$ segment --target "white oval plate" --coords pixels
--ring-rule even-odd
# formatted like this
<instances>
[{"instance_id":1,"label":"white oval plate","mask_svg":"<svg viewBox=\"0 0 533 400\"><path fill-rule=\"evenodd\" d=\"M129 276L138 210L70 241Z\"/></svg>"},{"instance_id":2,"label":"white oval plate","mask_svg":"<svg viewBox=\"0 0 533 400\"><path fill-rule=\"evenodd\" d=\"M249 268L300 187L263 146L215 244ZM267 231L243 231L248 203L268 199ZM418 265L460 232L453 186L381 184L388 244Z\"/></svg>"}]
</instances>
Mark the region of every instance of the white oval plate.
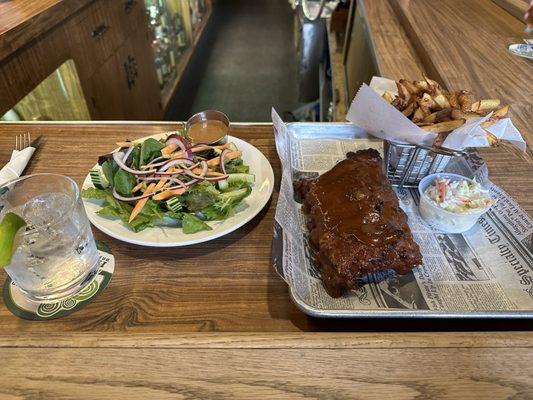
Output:
<instances>
[{"instance_id":1,"label":"white oval plate","mask_svg":"<svg viewBox=\"0 0 533 400\"><path fill-rule=\"evenodd\" d=\"M255 183L252 189L252 193L237 207L233 216L223 221L211 221L207 223L214 229L210 231L202 231L192 234L184 234L180 227L160 227L148 228L140 232L135 233L119 220L111 219L98 215L97 211L101 208L100 204L89 199L83 199L83 203L90 222L97 228L108 235L119 240L137 245L155 247L173 247L191 245L215 239L234 231L248 222L262 210L272 195L274 184L274 176L272 168L266 157L256 148L243 140L229 136L228 141L234 142L238 149L242 151L242 158L245 164L249 165L251 173L255 175ZM88 174L83 184L83 188L93 187L89 174ZM166 137L167 133L148 136L158 139ZM134 141L138 143L147 139L147 137Z\"/></svg>"}]
</instances>

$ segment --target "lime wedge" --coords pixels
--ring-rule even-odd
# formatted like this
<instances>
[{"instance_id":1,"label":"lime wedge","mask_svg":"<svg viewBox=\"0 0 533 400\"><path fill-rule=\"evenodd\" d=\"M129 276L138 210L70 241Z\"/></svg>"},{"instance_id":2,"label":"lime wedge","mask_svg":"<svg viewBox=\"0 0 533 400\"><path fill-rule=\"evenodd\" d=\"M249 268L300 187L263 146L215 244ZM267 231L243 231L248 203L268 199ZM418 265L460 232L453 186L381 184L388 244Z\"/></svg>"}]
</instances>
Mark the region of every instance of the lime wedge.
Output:
<instances>
[{"instance_id":1,"label":"lime wedge","mask_svg":"<svg viewBox=\"0 0 533 400\"><path fill-rule=\"evenodd\" d=\"M17 215L11 212L10 212L5 215L3 219L0 223L0 267L4 267L9 265L11 261L12 256L15 249L14 246L15 237L17 233L20 229L26 225L25 221Z\"/></svg>"}]
</instances>

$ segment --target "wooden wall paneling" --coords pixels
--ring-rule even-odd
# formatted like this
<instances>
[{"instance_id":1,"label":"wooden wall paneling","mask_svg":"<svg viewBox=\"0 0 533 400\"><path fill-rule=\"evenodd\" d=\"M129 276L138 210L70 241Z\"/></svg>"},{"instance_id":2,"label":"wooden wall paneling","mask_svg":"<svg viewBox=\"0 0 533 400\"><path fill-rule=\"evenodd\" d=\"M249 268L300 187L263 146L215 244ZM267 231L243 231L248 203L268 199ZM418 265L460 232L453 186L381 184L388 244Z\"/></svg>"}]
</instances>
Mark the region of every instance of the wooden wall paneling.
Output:
<instances>
[{"instance_id":1,"label":"wooden wall paneling","mask_svg":"<svg viewBox=\"0 0 533 400\"><path fill-rule=\"evenodd\" d=\"M117 60L120 64L119 68L121 72L117 79L121 81L121 87L123 84L124 101L127 112L128 119L145 120L155 120L161 118L162 114L162 109L159 88L154 63L154 58L150 42L150 36L147 24L134 34L119 49L117 53Z\"/></svg>"},{"instance_id":2,"label":"wooden wall paneling","mask_svg":"<svg viewBox=\"0 0 533 400\"><path fill-rule=\"evenodd\" d=\"M39 40L35 41L30 44L22 51L17 52L0 62L0 115L2 115L10 109L53 72L70 57L70 52L68 44L68 33L63 26L58 26Z\"/></svg>"},{"instance_id":3,"label":"wooden wall paneling","mask_svg":"<svg viewBox=\"0 0 533 400\"><path fill-rule=\"evenodd\" d=\"M92 118L96 120L128 120L127 111L125 105L125 101L128 94L125 88L123 67L121 70L120 60L116 52L102 65L93 73L91 77L84 82L84 90L86 94L88 106L91 110Z\"/></svg>"},{"instance_id":4,"label":"wooden wall paneling","mask_svg":"<svg viewBox=\"0 0 533 400\"><path fill-rule=\"evenodd\" d=\"M140 29L146 29L148 22L147 20L146 9L143 4L144 0L104 0L112 16L114 24L118 25L117 29L119 30L125 39L134 34Z\"/></svg>"},{"instance_id":5,"label":"wooden wall paneling","mask_svg":"<svg viewBox=\"0 0 533 400\"><path fill-rule=\"evenodd\" d=\"M113 10L110 6L110 0L100 0L93 3L82 12L74 16L66 25L69 35L69 41L72 53L78 67L82 80L91 77L97 68L105 63L107 60L123 42L125 38L117 17L113 14Z\"/></svg>"},{"instance_id":6,"label":"wooden wall paneling","mask_svg":"<svg viewBox=\"0 0 533 400\"><path fill-rule=\"evenodd\" d=\"M0 60L2 60L14 52L25 46L30 42L35 40L55 26L60 24L67 18L94 0L70 0L66 1L56 0L10 0L8 1L0 1Z\"/></svg>"}]
</instances>

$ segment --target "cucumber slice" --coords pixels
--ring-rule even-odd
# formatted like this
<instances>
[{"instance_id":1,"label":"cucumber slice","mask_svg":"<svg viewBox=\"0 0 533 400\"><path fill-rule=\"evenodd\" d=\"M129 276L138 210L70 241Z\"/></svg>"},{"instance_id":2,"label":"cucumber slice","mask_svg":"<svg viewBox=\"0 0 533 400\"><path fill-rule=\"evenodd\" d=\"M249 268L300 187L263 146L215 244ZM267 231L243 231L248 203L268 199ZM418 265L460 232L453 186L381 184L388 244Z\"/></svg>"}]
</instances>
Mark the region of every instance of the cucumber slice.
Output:
<instances>
[{"instance_id":1,"label":"cucumber slice","mask_svg":"<svg viewBox=\"0 0 533 400\"><path fill-rule=\"evenodd\" d=\"M251 174L241 173L237 173L233 174L229 174L227 181L228 184L245 183L254 183L255 181L255 175Z\"/></svg>"},{"instance_id":2,"label":"cucumber slice","mask_svg":"<svg viewBox=\"0 0 533 400\"><path fill-rule=\"evenodd\" d=\"M9 265L11 261L15 248L15 238L18 231L26 225L26 222L19 216L9 211L4 217L0 225L0 267L4 267Z\"/></svg>"},{"instance_id":3,"label":"cucumber slice","mask_svg":"<svg viewBox=\"0 0 533 400\"><path fill-rule=\"evenodd\" d=\"M168 208L168 209L176 213L181 211L183 206L179 198L178 197L174 197L165 202Z\"/></svg>"},{"instance_id":4,"label":"cucumber slice","mask_svg":"<svg viewBox=\"0 0 533 400\"><path fill-rule=\"evenodd\" d=\"M251 184L255 182L255 175L251 174L241 173L235 173L233 174L229 174L227 180L218 181L217 183L219 190L223 191L228 189L230 185L243 184Z\"/></svg>"},{"instance_id":5,"label":"cucumber slice","mask_svg":"<svg viewBox=\"0 0 533 400\"><path fill-rule=\"evenodd\" d=\"M227 192L220 194L220 196L225 198L228 199L239 197L241 197L249 193L249 189L244 188L242 189L235 190L233 191Z\"/></svg>"},{"instance_id":6,"label":"cucumber slice","mask_svg":"<svg viewBox=\"0 0 533 400\"><path fill-rule=\"evenodd\" d=\"M221 191L228 189L229 185L227 179L216 182L217 183L218 189Z\"/></svg>"},{"instance_id":7,"label":"cucumber slice","mask_svg":"<svg viewBox=\"0 0 533 400\"><path fill-rule=\"evenodd\" d=\"M91 180L94 186L99 189L105 189L109 187L109 183L104 175L98 169L94 169L90 171L90 174Z\"/></svg>"}]
</instances>

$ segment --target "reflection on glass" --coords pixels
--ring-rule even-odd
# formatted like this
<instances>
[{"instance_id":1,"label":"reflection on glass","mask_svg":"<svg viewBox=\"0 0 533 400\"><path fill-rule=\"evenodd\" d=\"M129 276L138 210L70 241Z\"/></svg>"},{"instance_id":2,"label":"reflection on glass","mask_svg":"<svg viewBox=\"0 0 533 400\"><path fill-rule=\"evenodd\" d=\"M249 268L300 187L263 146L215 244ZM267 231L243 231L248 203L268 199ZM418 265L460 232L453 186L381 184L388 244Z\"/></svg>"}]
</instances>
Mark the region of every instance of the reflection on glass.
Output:
<instances>
[{"instance_id":1,"label":"reflection on glass","mask_svg":"<svg viewBox=\"0 0 533 400\"><path fill-rule=\"evenodd\" d=\"M145 3L152 35L152 44L154 52L156 71L160 88L163 88L169 81L173 81L176 76L176 65L179 57L187 47L187 37L181 12L183 0L145 0Z\"/></svg>"},{"instance_id":2,"label":"reflection on glass","mask_svg":"<svg viewBox=\"0 0 533 400\"><path fill-rule=\"evenodd\" d=\"M75 65L74 60L67 60L41 83L1 117L0 120L91 120L90 115L85 100Z\"/></svg>"}]
</instances>

